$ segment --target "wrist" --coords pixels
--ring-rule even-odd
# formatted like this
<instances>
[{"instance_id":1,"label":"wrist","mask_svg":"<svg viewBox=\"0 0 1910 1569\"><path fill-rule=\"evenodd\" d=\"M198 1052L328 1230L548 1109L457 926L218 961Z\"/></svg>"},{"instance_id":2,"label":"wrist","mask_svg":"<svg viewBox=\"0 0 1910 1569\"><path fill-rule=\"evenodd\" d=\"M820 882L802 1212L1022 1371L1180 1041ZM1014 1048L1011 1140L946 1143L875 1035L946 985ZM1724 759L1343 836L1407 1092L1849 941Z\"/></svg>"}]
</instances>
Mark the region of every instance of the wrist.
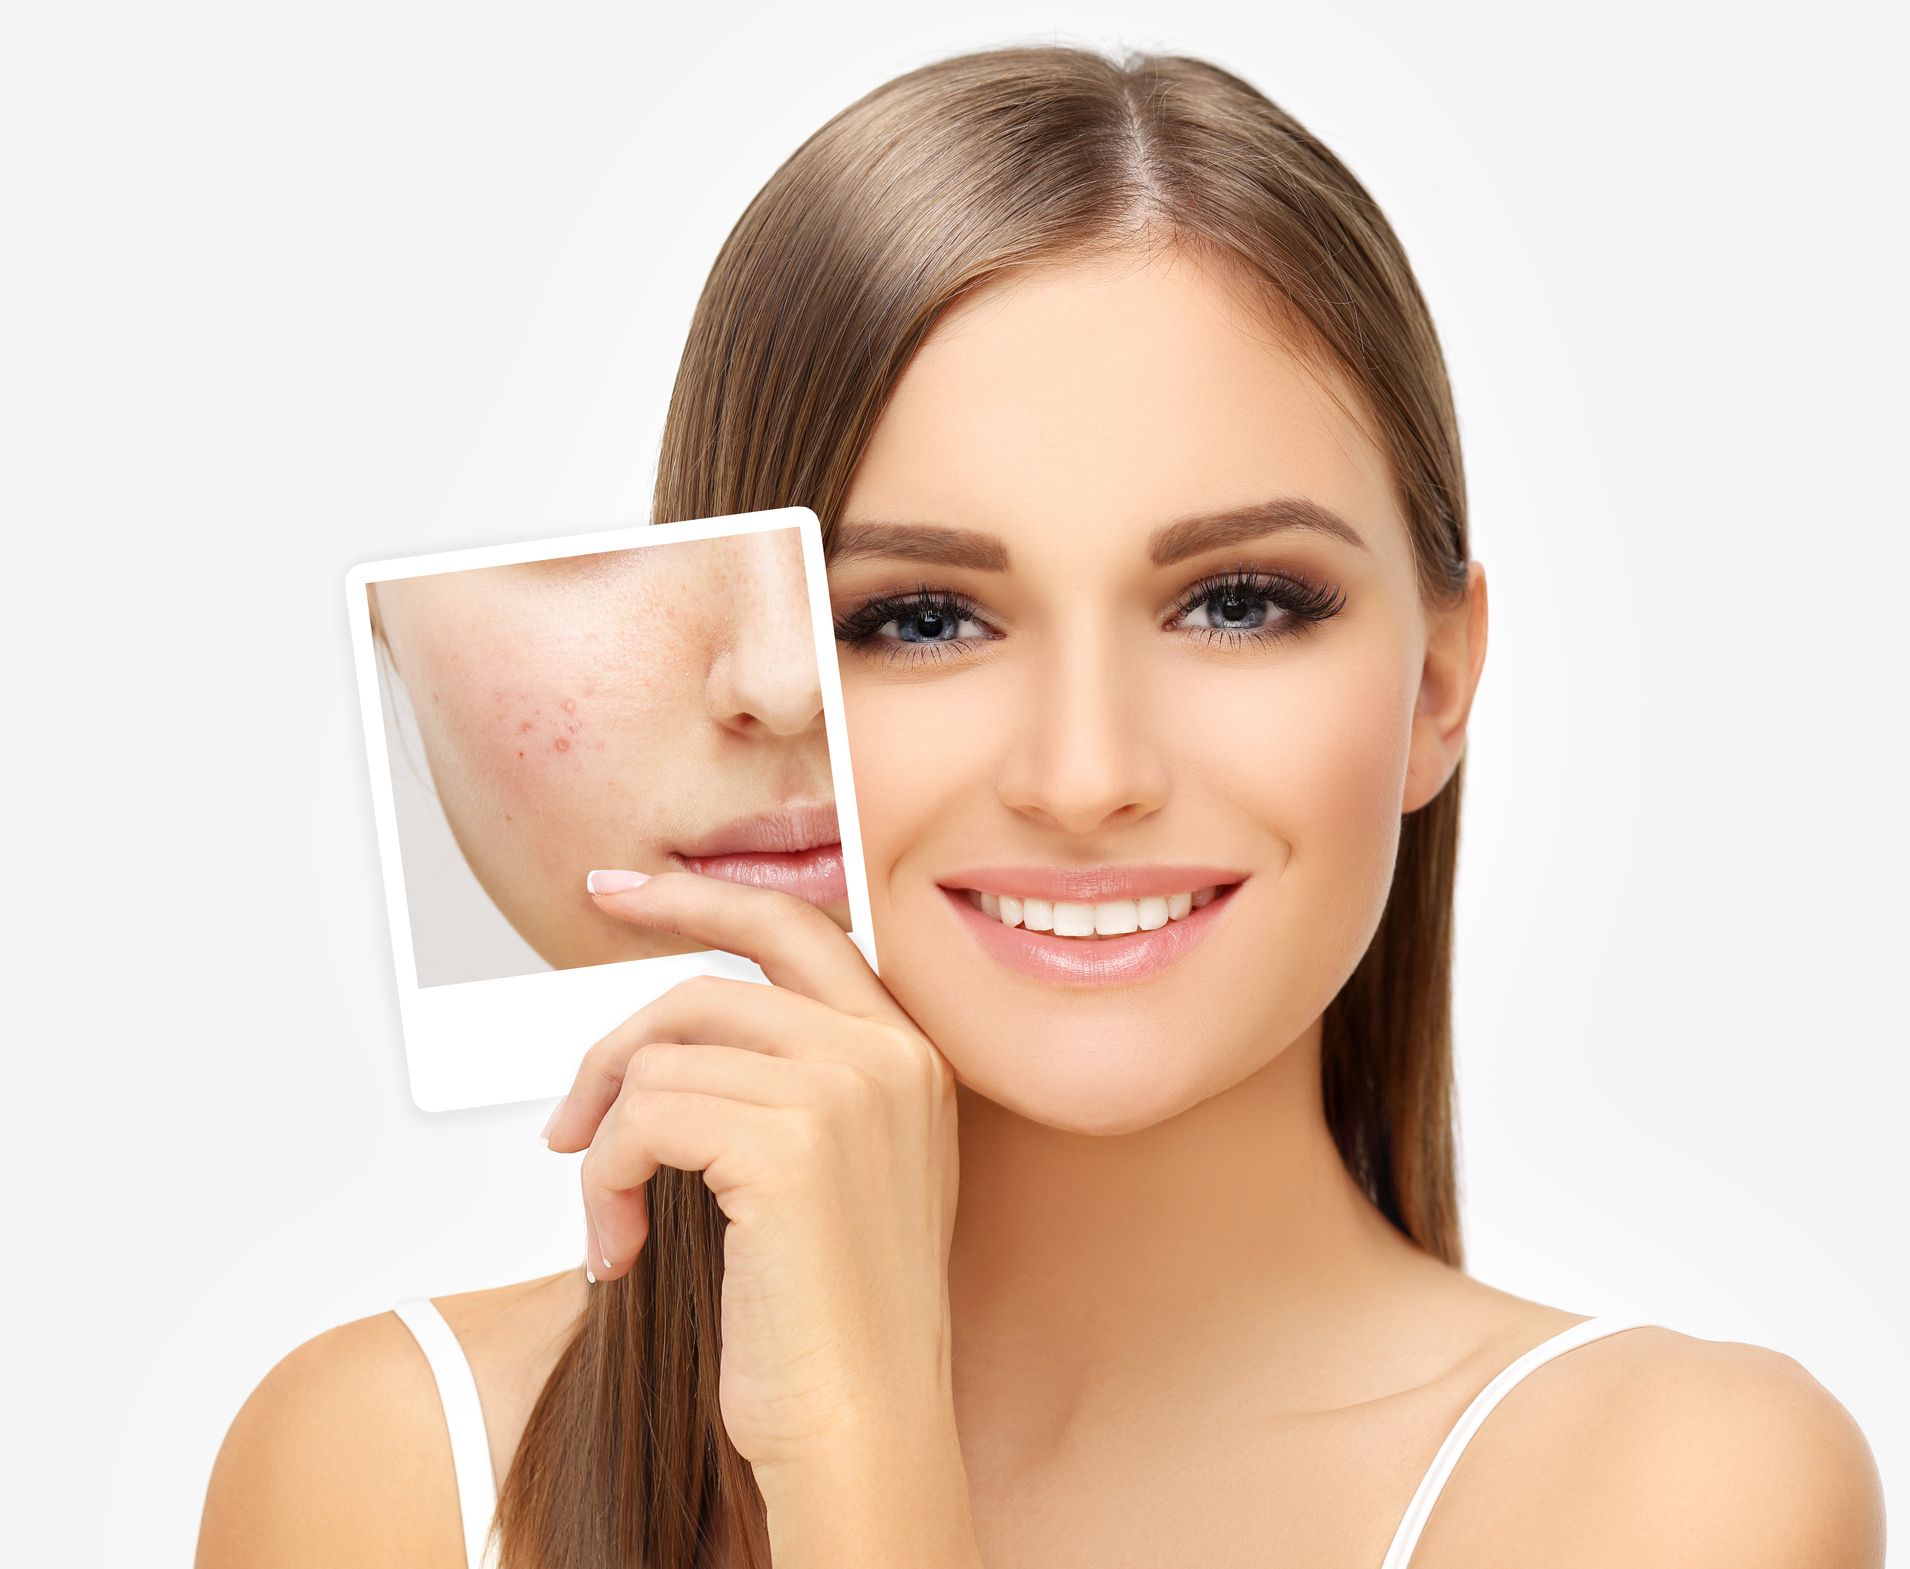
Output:
<instances>
[{"instance_id":1,"label":"wrist","mask_svg":"<svg viewBox=\"0 0 1910 1569\"><path fill-rule=\"evenodd\" d=\"M946 1419L863 1433L854 1439L816 1446L798 1459L755 1467L756 1482L764 1498L773 1569L897 1569L982 1569L973 1527L966 1473L951 1413Z\"/></svg>"}]
</instances>

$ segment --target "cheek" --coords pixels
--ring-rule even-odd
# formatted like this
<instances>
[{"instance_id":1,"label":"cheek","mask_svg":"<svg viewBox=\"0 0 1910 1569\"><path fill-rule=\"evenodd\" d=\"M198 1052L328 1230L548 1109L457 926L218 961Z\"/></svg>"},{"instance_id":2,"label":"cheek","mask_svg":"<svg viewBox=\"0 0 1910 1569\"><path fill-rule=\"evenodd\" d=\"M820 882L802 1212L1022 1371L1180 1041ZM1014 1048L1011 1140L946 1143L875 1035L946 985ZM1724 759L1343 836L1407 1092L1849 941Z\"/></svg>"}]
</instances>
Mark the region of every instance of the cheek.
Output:
<instances>
[{"instance_id":1,"label":"cheek","mask_svg":"<svg viewBox=\"0 0 1910 1569\"><path fill-rule=\"evenodd\" d=\"M603 820L618 821L628 815L622 795L638 786L643 764L657 749L642 743L666 723L673 702L667 672L615 658L588 630L554 637L552 627L511 626L471 627L455 646L440 648L422 667L413 697L441 800L470 856L490 862L526 860L568 864L576 836L604 838Z\"/></svg>"},{"instance_id":2,"label":"cheek","mask_svg":"<svg viewBox=\"0 0 1910 1569\"><path fill-rule=\"evenodd\" d=\"M848 662L858 656L842 654L844 707L871 898L880 908L889 896L891 879L913 846L943 848L938 823L976 820L976 792L993 788L988 764L1005 720L999 698L989 701L986 682L890 683L857 672ZM950 738L973 738L972 748Z\"/></svg>"},{"instance_id":3,"label":"cheek","mask_svg":"<svg viewBox=\"0 0 1910 1569\"><path fill-rule=\"evenodd\" d=\"M1275 841L1285 859L1272 911L1281 928L1279 951L1309 956L1301 962L1336 989L1364 952L1384 908L1394 870L1410 735L1412 688L1405 678L1400 651L1381 643L1363 647L1348 644L1307 664L1290 665L1276 682L1265 683L1255 719L1225 772L1215 767L1216 790Z\"/></svg>"},{"instance_id":4,"label":"cheek","mask_svg":"<svg viewBox=\"0 0 1910 1569\"><path fill-rule=\"evenodd\" d=\"M482 647L444 650L423 673L423 689L413 693L421 727L436 734L468 790L500 796L539 790L550 780L573 776L592 754L604 752L608 743L596 716L597 680L588 667L572 662L535 661L492 655Z\"/></svg>"}]
</instances>

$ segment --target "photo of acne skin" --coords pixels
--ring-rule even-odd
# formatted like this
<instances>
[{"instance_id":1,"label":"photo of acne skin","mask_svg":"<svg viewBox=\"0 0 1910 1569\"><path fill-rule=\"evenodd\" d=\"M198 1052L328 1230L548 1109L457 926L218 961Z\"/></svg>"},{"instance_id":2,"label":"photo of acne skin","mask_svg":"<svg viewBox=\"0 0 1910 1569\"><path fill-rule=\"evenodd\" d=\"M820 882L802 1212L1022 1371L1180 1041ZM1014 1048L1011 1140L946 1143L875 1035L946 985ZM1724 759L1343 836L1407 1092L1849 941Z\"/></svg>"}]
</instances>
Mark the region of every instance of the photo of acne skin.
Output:
<instances>
[{"instance_id":1,"label":"photo of acne skin","mask_svg":"<svg viewBox=\"0 0 1910 1569\"><path fill-rule=\"evenodd\" d=\"M411 576L366 585L387 735L410 934L419 988L702 951L693 939L617 921L586 894L592 869L683 870L788 891L825 909L847 931L850 913L798 530L789 527Z\"/></svg>"}]
</instances>

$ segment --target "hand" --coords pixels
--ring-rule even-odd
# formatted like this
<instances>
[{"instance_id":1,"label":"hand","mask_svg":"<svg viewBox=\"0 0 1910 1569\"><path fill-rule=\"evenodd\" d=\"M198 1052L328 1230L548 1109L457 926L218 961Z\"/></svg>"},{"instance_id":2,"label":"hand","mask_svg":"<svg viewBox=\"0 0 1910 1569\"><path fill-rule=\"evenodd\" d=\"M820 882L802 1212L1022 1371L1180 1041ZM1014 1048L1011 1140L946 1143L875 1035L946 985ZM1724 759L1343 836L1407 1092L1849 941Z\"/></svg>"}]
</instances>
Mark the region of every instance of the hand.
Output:
<instances>
[{"instance_id":1,"label":"hand","mask_svg":"<svg viewBox=\"0 0 1910 1569\"><path fill-rule=\"evenodd\" d=\"M588 1149L581 1172L593 1273L604 1281L630 1270L649 1232L645 1184L661 1164L701 1173L726 1216L721 1314L720 1412L731 1442L758 1470L813 1462L819 1454L862 1453L935 1417L952 1423L947 1265L958 1191L955 1084L952 1068L895 1001L846 934L825 912L791 894L671 871L627 891L592 896L614 917L689 937L753 960L772 984L701 975L673 986L591 1047L546 1134L552 1150Z\"/></svg>"}]
</instances>

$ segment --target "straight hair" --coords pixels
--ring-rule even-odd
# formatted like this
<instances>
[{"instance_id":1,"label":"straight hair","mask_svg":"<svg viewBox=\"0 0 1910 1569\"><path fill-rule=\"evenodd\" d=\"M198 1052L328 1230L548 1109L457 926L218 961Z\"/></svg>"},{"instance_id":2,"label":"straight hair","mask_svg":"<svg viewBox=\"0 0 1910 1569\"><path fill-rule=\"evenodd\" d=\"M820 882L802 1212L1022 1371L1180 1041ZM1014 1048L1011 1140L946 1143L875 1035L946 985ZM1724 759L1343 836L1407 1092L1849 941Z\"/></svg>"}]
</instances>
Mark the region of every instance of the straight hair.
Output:
<instances>
[{"instance_id":1,"label":"straight hair","mask_svg":"<svg viewBox=\"0 0 1910 1569\"><path fill-rule=\"evenodd\" d=\"M805 504L820 517L826 552L861 456L911 358L954 303L1021 270L1168 243L1227 263L1248 278L1293 349L1355 390L1358 416L1388 460L1426 603L1449 606L1465 591L1468 551L1461 447L1446 369L1431 318L1398 239L1365 189L1331 151L1246 81L1197 57L1052 46L1009 46L950 57L897 76L847 107L805 140L750 202L716 257L691 323L661 442L652 523ZM650 1233L631 1273L592 1288L584 1314L536 1403L502 1487L496 1521L504 1569L691 1569L712 1564L767 1569L765 1508L748 1462L731 1446L720 1419L718 1333L726 1219L697 1173L662 1167L649 1182ZM1383 1215L1430 1255L1459 1268L1449 975L1463 760L1438 796L1404 819L1389 896L1370 945L1322 1020L1323 1111L1346 1166Z\"/></svg>"}]
</instances>

